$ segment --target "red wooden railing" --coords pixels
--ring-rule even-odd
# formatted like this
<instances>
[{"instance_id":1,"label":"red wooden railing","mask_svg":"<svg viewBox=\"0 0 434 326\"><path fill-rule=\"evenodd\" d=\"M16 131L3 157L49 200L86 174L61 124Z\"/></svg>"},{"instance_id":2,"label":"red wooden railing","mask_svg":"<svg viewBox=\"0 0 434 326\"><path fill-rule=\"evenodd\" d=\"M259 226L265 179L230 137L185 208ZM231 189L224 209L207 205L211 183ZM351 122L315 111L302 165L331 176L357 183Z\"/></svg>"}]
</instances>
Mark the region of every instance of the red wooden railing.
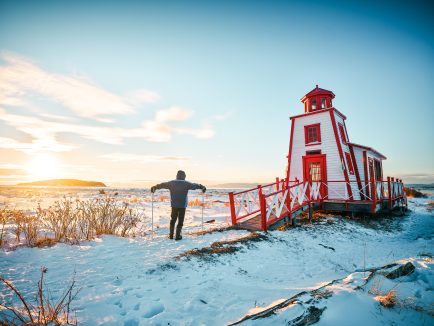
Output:
<instances>
[{"instance_id":1,"label":"red wooden railing","mask_svg":"<svg viewBox=\"0 0 434 326\"><path fill-rule=\"evenodd\" d=\"M387 181L373 180L367 183L363 182L334 180L321 182L301 182L297 180L293 181L276 178L276 182L262 186L237 192L229 192L232 225L235 225L246 220L260 215L261 221L261 230L267 230L270 225L287 216L291 217L292 213L308 204L329 201L335 201L347 203L361 202L371 204L372 213L375 213L378 203L383 204L387 199L389 209L393 208L397 201L401 201L407 205L404 189L402 180L388 177ZM347 188L352 188L351 194L348 194Z\"/></svg>"}]
</instances>

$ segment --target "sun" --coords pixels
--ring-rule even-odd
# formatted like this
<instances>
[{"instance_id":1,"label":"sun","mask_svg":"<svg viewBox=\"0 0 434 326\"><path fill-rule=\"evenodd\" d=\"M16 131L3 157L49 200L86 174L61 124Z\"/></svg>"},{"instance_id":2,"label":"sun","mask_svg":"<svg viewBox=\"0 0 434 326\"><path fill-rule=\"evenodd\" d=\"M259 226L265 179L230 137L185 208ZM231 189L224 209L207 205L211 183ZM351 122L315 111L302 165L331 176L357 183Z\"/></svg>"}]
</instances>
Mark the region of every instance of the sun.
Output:
<instances>
[{"instance_id":1,"label":"sun","mask_svg":"<svg viewBox=\"0 0 434 326\"><path fill-rule=\"evenodd\" d=\"M59 174L59 168L58 161L53 157L49 155L38 155L32 159L29 163L29 165L26 170L31 178L37 180L47 179L51 179L56 178Z\"/></svg>"}]
</instances>

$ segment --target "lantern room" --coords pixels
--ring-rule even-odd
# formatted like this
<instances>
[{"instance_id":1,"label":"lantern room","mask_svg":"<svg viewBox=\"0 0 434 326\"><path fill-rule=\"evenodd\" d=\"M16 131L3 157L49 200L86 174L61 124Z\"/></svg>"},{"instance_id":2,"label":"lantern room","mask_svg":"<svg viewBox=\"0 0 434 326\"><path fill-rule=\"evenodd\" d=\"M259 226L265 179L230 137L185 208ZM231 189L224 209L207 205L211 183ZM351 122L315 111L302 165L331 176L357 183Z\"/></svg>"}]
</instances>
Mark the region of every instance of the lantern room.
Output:
<instances>
[{"instance_id":1,"label":"lantern room","mask_svg":"<svg viewBox=\"0 0 434 326\"><path fill-rule=\"evenodd\" d=\"M305 113L313 112L319 110L323 109L327 109L333 107L332 100L335 96L334 92L320 88L316 84L316 88L315 88L304 96L301 100L304 105Z\"/></svg>"}]
</instances>

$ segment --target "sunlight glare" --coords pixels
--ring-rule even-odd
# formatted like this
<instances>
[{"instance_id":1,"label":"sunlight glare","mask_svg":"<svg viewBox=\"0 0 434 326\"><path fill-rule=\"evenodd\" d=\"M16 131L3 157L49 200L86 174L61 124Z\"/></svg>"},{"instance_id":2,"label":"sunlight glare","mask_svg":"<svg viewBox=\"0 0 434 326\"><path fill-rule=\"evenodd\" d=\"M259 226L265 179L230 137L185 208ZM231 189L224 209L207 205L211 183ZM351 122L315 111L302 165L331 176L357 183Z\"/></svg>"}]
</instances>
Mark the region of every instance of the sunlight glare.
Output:
<instances>
[{"instance_id":1,"label":"sunlight glare","mask_svg":"<svg viewBox=\"0 0 434 326\"><path fill-rule=\"evenodd\" d=\"M41 155L32 159L27 169L27 171L32 179L36 179L39 180L56 178L59 173L59 169L57 160L53 157L48 155Z\"/></svg>"}]
</instances>

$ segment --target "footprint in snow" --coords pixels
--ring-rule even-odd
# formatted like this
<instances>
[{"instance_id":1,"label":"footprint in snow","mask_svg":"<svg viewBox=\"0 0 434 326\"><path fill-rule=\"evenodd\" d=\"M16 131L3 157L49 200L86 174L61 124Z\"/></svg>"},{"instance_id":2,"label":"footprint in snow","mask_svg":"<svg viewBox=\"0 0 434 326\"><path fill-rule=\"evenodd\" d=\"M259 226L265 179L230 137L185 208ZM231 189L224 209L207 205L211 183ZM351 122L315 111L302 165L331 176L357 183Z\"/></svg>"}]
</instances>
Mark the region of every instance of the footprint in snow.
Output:
<instances>
[{"instance_id":1,"label":"footprint in snow","mask_svg":"<svg viewBox=\"0 0 434 326\"><path fill-rule=\"evenodd\" d=\"M163 312L165 309L164 305L160 303L155 303L157 304L154 304L149 307L148 308L143 315L144 318L151 318Z\"/></svg>"},{"instance_id":2,"label":"footprint in snow","mask_svg":"<svg viewBox=\"0 0 434 326\"><path fill-rule=\"evenodd\" d=\"M130 319L124 322L124 326L137 326L139 325L139 321L135 319Z\"/></svg>"}]
</instances>

